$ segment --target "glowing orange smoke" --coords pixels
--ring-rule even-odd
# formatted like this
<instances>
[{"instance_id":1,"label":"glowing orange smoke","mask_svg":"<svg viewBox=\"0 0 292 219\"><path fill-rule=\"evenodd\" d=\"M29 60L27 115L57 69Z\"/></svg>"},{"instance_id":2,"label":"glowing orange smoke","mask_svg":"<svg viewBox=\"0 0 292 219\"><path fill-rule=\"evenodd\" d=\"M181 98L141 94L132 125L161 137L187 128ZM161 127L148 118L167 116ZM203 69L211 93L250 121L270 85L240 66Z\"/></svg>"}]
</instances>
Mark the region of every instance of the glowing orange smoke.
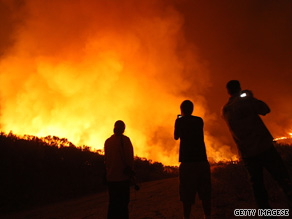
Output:
<instances>
[{"instance_id":1,"label":"glowing orange smoke","mask_svg":"<svg viewBox=\"0 0 292 219\"><path fill-rule=\"evenodd\" d=\"M10 5L20 16L24 16L21 24L14 35L15 43L6 53L0 62L1 120L1 129L6 132L12 131L16 134L28 134L40 136L53 135L66 138L77 145L88 145L101 150L105 139L111 135L114 122L121 118L126 124L126 133L132 140L136 155L173 165L178 164L178 142L173 141L173 128L176 116L179 112L179 105L185 99L195 100L195 114L203 117L205 123L214 120L207 112L203 94L209 83L209 74L194 52L193 45L189 45L184 39L182 28L183 18L175 9L166 3L150 1L37 1L30 0L18 11ZM205 130L207 153L210 159L214 161L237 159L228 146L222 146L219 141Z\"/></svg>"}]
</instances>

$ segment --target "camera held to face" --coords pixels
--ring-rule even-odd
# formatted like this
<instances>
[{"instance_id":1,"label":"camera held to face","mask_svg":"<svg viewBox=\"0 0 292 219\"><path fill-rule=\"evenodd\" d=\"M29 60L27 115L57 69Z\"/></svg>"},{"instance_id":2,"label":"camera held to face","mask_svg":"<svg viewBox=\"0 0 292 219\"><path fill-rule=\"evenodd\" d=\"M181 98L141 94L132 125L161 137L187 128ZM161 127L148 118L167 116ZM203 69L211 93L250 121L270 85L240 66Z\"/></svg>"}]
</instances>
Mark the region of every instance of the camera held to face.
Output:
<instances>
[{"instance_id":1,"label":"camera held to face","mask_svg":"<svg viewBox=\"0 0 292 219\"><path fill-rule=\"evenodd\" d=\"M253 94L252 91L248 90L242 90L240 93L240 97L243 98L253 98Z\"/></svg>"},{"instance_id":2,"label":"camera held to face","mask_svg":"<svg viewBox=\"0 0 292 219\"><path fill-rule=\"evenodd\" d=\"M240 94L241 99L242 98L247 97L247 93L243 92Z\"/></svg>"}]
</instances>

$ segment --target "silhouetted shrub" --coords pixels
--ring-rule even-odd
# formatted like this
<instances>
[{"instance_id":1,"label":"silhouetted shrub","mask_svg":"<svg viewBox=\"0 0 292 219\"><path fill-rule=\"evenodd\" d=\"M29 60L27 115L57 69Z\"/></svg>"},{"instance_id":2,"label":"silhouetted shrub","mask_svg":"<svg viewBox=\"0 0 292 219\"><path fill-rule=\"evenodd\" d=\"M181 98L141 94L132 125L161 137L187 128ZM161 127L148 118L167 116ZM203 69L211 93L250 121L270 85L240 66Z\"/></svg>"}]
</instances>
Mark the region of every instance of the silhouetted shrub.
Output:
<instances>
[{"instance_id":1,"label":"silhouetted shrub","mask_svg":"<svg viewBox=\"0 0 292 219\"><path fill-rule=\"evenodd\" d=\"M0 165L1 177L0 184L1 188L0 193L1 198L0 205L0 212L4 213L11 211L15 211L29 207L37 204L41 205L47 203L66 199L104 190L106 186L102 182L104 171L104 157L101 151L92 152L89 146L77 147L66 139L53 136L48 136L44 138L40 138L33 136L25 136L21 138L11 133L8 134L0 133ZM135 169L137 173L137 181L141 182L177 176L176 167L165 167L160 163L154 163L144 158L140 158L136 157L134 163Z\"/></svg>"},{"instance_id":2,"label":"silhouetted shrub","mask_svg":"<svg viewBox=\"0 0 292 219\"><path fill-rule=\"evenodd\" d=\"M18 137L12 133L6 134L0 132L0 171L1 175L0 186L0 212L3 214L11 211L15 211L34 206L62 200L97 192L105 189L105 185L102 184L104 171L104 155L99 151L92 152L89 146L77 147L66 139L53 136L48 136L44 138L40 138L33 136ZM237 163L231 162L229 163L218 163L212 165L212 179L216 179L217 186L221 185L223 191L216 189L215 193L237 192L240 198L248 199L252 196L247 174L241 162ZM142 182L178 176L178 167L165 166L161 163L152 161L145 158L135 157L134 166L136 173L137 182ZM292 173L292 149L291 145L277 145L276 148L281 155L290 173ZM229 182L228 187L225 182ZM221 200L217 200L219 204Z\"/></svg>"}]
</instances>

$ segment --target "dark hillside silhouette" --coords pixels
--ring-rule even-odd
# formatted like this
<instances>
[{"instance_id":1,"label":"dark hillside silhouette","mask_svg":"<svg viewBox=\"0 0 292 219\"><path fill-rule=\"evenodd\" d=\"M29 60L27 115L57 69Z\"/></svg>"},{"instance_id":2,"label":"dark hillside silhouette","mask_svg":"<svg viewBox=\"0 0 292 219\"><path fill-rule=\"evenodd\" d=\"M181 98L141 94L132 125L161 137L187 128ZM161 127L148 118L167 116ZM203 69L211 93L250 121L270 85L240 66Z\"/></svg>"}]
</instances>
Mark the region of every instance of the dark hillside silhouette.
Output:
<instances>
[{"instance_id":1,"label":"dark hillside silhouette","mask_svg":"<svg viewBox=\"0 0 292 219\"><path fill-rule=\"evenodd\" d=\"M97 192L106 189L102 182L104 171L104 155L99 151L92 152L89 146L77 147L66 139L62 138L48 136L44 138L40 138L33 136L25 136L23 139L11 133L8 134L0 133L0 167L1 177L0 184L1 188L0 193L1 198L0 203L0 214L20 210L34 206L67 199ZM141 182L154 180L177 176L177 167L165 167L160 163L154 163L144 158L135 157L134 166L137 176L137 181Z\"/></svg>"},{"instance_id":2,"label":"dark hillside silhouette","mask_svg":"<svg viewBox=\"0 0 292 219\"><path fill-rule=\"evenodd\" d=\"M256 208L256 204L246 170L241 162L222 162L211 165L211 172L213 193L212 198L212 218L216 219L227 218L237 218L234 214L234 209L252 209ZM130 218L140 219L151 218L180 218L183 213L183 210L179 200L178 187L178 178L169 178L140 184L141 188L139 192L135 192L132 187L130 206ZM24 218L37 219L41 218L45 219L58 218L86 218L91 219L102 218L106 218L106 214L108 205L107 199L108 193L106 191L89 195L78 198L51 204L25 211L12 213L1 217L9 219L20 219ZM288 209L285 195L280 189L278 185L267 172L264 172L265 176L265 183L267 186L272 207L276 209ZM288 145L277 145L277 149L282 156L291 175L292 165L292 147ZM192 209L191 218L203 218L204 214L199 199ZM148 162L139 159L140 168L144 162Z\"/></svg>"},{"instance_id":3,"label":"dark hillside silhouette","mask_svg":"<svg viewBox=\"0 0 292 219\"><path fill-rule=\"evenodd\" d=\"M0 165L1 177L0 184L1 188L0 193L0 215L37 207L38 206L95 193L105 189L105 187L102 183L103 171L103 155L98 151L92 152L88 146L76 147L67 140L49 136L43 139L32 136L26 136L26 139L20 138L11 133L8 134L0 133ZM235 208L254 208L255 204L252 198L252 190L248 180L247 174L241 163L233 162L227 163L223 163L212 164L212 183L214 190L212 201L215 210L213 215L218 215L222 218L232 215ZM178 170L174 167L164 166L160 163L145 159L136 157L134 164L138 182L150 181L164 178L177 176ZM284 197L283 193L279 192L279 188L272 178L266 173L267 174L266 181L273 207L284 208L282 204ZM291 145L276 145L276 148L283 159L292 177L292 149ZM174 200L178 200L178 194L174 193L178 185L174 185L171 197L175 196ZM147 209L142 208L147 200L140 200L136 200L141 202L141 209L145 211L145 217ZM141 189L136 195L144 195L144 184L142 184ZM69 209L65 214L70 214ZM146 198L152 197L148 194ZM178 182L175 178L173 182Z\"/></svg>"}]
</instances>

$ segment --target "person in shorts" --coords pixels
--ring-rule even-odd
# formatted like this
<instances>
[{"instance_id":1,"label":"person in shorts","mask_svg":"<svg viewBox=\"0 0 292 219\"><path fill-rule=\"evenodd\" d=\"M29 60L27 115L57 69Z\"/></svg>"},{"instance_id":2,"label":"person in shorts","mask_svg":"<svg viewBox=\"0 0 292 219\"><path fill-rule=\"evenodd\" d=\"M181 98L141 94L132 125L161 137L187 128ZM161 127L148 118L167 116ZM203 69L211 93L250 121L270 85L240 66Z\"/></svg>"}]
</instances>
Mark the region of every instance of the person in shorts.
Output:
<instances>
[{"instance_id":1,"label":"person in shorts","mask_svg":"<svg viewBox=\"0 0 292 219\"><path fill-rule=\"evenodd\" d=\"M211 217L211 183L210 166L207 158L204 140L204 134L203 129L204 123L202 118L192 115L193 109L193 104L189 99L182 102L180 107L181 111L181 115L179 115L175 122L175 127L174 136L175 140L180 139L179 162L181 163L179 169L179 189L180 199L183 203L184 217L185 219L190 218L190 215L192 206L195 202L197 192L202 203L206 219Z\"/></svg>"}]
</instances>

